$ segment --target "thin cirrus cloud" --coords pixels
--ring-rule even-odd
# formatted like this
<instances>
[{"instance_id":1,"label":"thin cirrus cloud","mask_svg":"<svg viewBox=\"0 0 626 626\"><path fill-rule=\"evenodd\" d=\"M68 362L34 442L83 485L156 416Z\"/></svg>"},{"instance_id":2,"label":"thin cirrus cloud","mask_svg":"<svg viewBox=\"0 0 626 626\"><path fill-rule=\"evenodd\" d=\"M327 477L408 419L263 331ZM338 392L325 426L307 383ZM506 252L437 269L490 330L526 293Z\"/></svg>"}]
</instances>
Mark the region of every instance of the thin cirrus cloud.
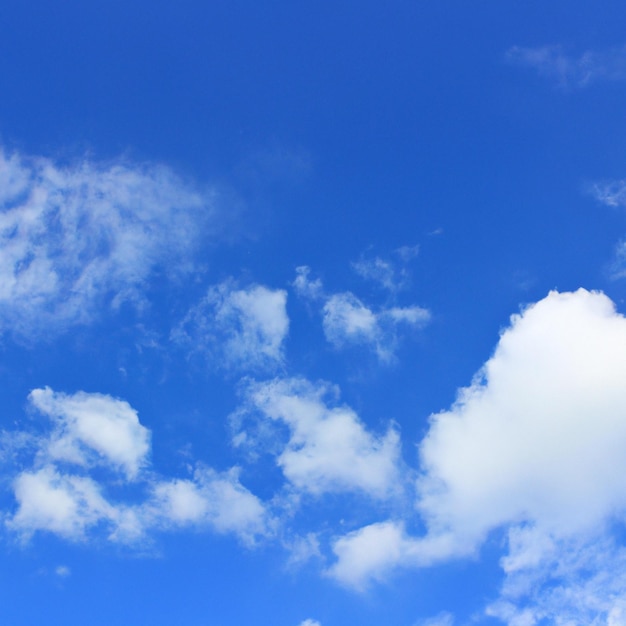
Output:
<instances>
[{"instance_id":1,"label":"thin cirrus cloud","mask_svg":"<svg viewBox=\"0 0 626 626\"><path fill-rule=\"evenodd\" d=\"M418 510L428 532L419 538L406 533L402 520L389 520L361 528L335 540L333 547L337 559L327 573L345 585L364 589L371 581L385 580L396 567L423 567L474 554L492 530L503 529L508 533L508 552L500 562L505 576L500 598L489 605L486 611L512 625L560 619L560 615L574 616L569 623L587 623L586 617L599 613L616 625L625 608L618 598L626 596L626 554L615 546L611 526L626 510L626 485L618 478L626 474L626 385L626 320L604 294L582 290L572 293L553 293L512 318L494 353L469 387L461 390L452 409L432 416L429 430L419 446L421 473L417 482ZM571 606L572 593L577 595L577 605Z\"/></svg>"},{"instance_id":2,"label":"thin cirrus cloud","mask_svg":"<svg viewBox=\"0 0 626 626\"><path fill-rule=\"evenodd\" d=\"M435 616L422 620L413 625L416 626L453 626L454 622L454 618L452 614L448 612L443 612Z\"/></svg>"},{"instance_id":3,"label":"thin cirrus cloud","mask_svg":"<svg viewBox=\"0 0 626 626\"><path fill-rule=\"evenodd\" d=\"M194 189L165 166L125 163L100 163L84 160L65 166L45 157L28 157L15 152L9 156L0 151L0 332L11 332L23 338L46 336L75 324L91 322L101 307L118 306L124 302L144 303L146 285L153 271L160 267L170 273L191 270L191 255L200 235L213 226L216 207L216 191Z\"/></svg>"},{"instance_id":4,"label":"thin cirrus cloud","mask_svg":"<svg viewBox=\"0 0 626 626\"><path fill-rule=\"evenodd\" d=\"M429 322L431 316L429 310L416 305L404 307L396 306L383 306L376 310L366 305L351 292L343 292L329 295L325 293L321 279L310 279L310 267L301 266L296 269L296 278L293 283L296 292L302 297L321 304L322 321L325 336L328 342L337 349L353 346L365 346L374 353L380 362L389 363L394 360L402 329L421 328Z\"/></svg>"},{"instance_id":5,"label":"thin cirrus cloud","mask_svg":"<svg viewBox=\"0 0 626 626\"><path fill-rule=\"evenodd\" d=\"M293 488L300 492L320 496L327 493L358 492L379 499L387 498L398 492L400 476L400 444L398 432L391 426L383 436L370 433L353 410L345 405L337 405L328 400L338 391L323 383L314 384L302 378L292 378L260 383L249 383L244 393L244 403L232 418L237 426L233 441L236 446L242 448L263 445L262 433L267 433L266 423L279 423L287 426L289 432L286 442L276 447L274 435L277 431L269 430L276 462Z\"/></svg>"},{"instance_id":6,"label":"thin cirrus cloud","mask_svg":"<svg viewBox=\"0 0 626 626\"><path fill-rule=\"evenodd\" d=\"M600 202L610 207L626 207L626 180L620 179L618 180L610 180L593 183L589 188L592 195Z\"/></svg>"},{"instance_id":7,"label":"thin cirrus cloud","mask_svg":"<svg viewBox=\"0 0 626 626\"><path fill-rule=\"evenodd\" d=\"M536 47L525 47L515 46L509 49L506 56L507 60L513 64L534 69L538 74L555 82L557 86L564 88L583 88L595 82L604 81L616 81L626 79L626 46L618 47L601 51L587 51L578 57L571 56L565 53L560 45L547 45Z\"/></svg>"},{"instance_id":8,"label":"thin cirrus cloud","mask_svg":"<svg viewBox=\"0 0 626 626\"><path fill-rule=\"evenodd\" d=\"M271 529L271 517L262 502L241 484L237 467L221 472L198 464L191 478L168 478L157 475L149 466L150 432L139 423L136 411L127 402L105 395L80 392L73 395L61 394L47 388L32 391L28 398L31 406L52 420L53 425L45 434L23 439L12 438L15 446L26 440L28 444L22 452L21 470L12 481L17 508L6 520L7 527L25 542L38 532L52 533L73 541L82 541L103 536L110 541L132 544L146 540L152 531L174 530L189 527L204 528L220 533L234 533L244 544L253 545L259 536L267 535ZM119 494L120 489L132 482L144 495L130 499Z\"/></svg>"},{"instance_id":9,"label":"thin cirrus cloud","mask_svg":"<svg viewBox=\"0 0 626 626\"><path fill-rule=\"evenodd\" d=\"M394 251L395 259L383 258L376 256L372 258L363 256L357 261L351 264L354 271L364 279L371 281L383 289L393 294L407 288L410 282L411 275L408 266L409 262L415 258L419 253L419 245L412 246L402 246Z\"/></svg>"},{"instance_id":10,"label":"thin cirrus cloud","mask_svg":"<svg viewBox=\"0 0 626 626\"><path fill-rule=\"evenodd\" d=\"M210 288L201 302L192 308L172 333L173 340L197 353L205 354L214 366L234 370L259 370L274 369L285 361L284 344L289 328L289 320L286 309L287 293L281 289L273 290L261 285L253 285L246 288L236 288L234 281L227 281Z\"/></svg>"},{"instance_id":11,"label":"thin cirrus cloud","mask_svg":"<svg viewBox=\"0 0 626 626\"><path fill-rule=\"evenodd\" d=\"M616 208L622 208L626 207L626 180L613 180L597 182L589 186L589 191L595 198L599 202L609 207ZM609 276L614 280L626 277L626 240L622 239L615 247L613 259L608 269Z\"/></svg>"}]
</instances>

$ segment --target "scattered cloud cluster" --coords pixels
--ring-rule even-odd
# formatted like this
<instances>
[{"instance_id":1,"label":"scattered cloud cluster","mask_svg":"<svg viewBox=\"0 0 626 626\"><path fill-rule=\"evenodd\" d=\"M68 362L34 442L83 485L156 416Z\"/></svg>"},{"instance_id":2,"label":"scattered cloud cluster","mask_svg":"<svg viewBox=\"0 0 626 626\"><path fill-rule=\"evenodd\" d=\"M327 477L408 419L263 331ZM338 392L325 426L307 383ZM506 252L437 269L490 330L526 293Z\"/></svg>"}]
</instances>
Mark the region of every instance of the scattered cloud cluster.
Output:
<instances>
[{"instance_id":1,"label":"scattered cloud cluster","mask_svg":"<svg viewBox=\"0 0 626 626\"><path fill-rule=\"evenodd\" d=\"M7 527L26 541L39 531L50 532L75 541L102 534L110 541L132 543L144 541L151 529L167 530L183 526L205 527L218 532L233 532L244 542L250 544L259 536L268 533L269 517L264 505L240 483L237 467L221 473L206 467L198 466L191 479L165 479L149 469L150 433L139 421L136 411L126 402L109 396L79 392L73 395L60 394L46 388L33 390L29 397L31 407L49 418L53 427L37 437L34 456L30 446L26 453L31 465L14 477L13 488L18 510L7 519ZM144 494L138 501L119 494L132 484Z\"/></svg>"},{"instance_id":2,"label":"scattered cloud cluster","mask_svg":"<svg viewBox=\"0 0 626 626\"><path fill-rule=\"evenodd\" d=\"M507 536L507 550L501 561L503 581L499 596L485 606L486 613L512 626L550 621L556 624L590 623L600 615L608 626L622 623L626 608L626 553L614 535L626 511L626 485L615 478L626 474L626 385L626 320L604 294L581 289L572 293L554 292L511 318L492 356L449 410L431 416L428 431L418 446L420 467L417 474L402 462L399 432L391 424L383 434L370 431L351 408L338 402L337 388L297 377L243 383L241 407L232 415L235 448L270 454L284 477L286 492L315 499L332 494L360 494L373 503L392 499L413 480L415 511L356 528L330 541L333 557L324 574L345 586L362 591L375 582L386 582L397 568L426 567L476 554L492 531L499 530ZM49 421L44 433L11 439L14 445L23 444L28 459L12 484L18 508L6 521L7 527L25 540L43 530L75 541L103 533L111 541L131 543L143 541L151 531L194 527L235 534L247 545L274 533L279 525L288 524L242 484L238 467L222 472L199 465L189 478L161 478L150 467L150 435L129 403L109 396L79 392L69 396L46 388L30 392L29 405ZM320 554L319 537L312 532L293 543L294 561ZM122 490L131 483L144 495L130 502ZM452 616L441 613L431 623L451 625ZM255 289L223 291L224 302L233 294L256 293ZM426 529L420 536L408 531L417 521Z\"/></svg>"},{"instance_id":3,"label":"scattered cloud cluster","mask_svg":"<svg viewBox=\"0 0 626 626\"><path fill-rule=\"evenodd\" d=\"M280 533L294 564L330 552L324 575L356 591L386 580L399 568L426 567L476 554L492 532L501 531L506 538L501 592L484 610L510 626L587 623L617 626L626 622L626 550L617 542L626 507L626 425L626 320L604 294L582 290L572 293L553 293L512 317L493 354L449 409L433 416L419 447L419 467L411 470L402 459L400 435L394 423L375 433L349 405L341 404L336 386L287 375L264 381L242 380L240 407L231 415L234 448L252 458L269 455L282 476L274 500L264 502L242 484L239 466L221 472L198 463L185 477L160 476L151 466L151 434L129 402L99 393L60 393L46 387L31 391L27 405L40 420L35 430L0 433L0 460L17 468L11 483L16 506L3 522L22 542L43 531L77 542L93 538L134 545L148 541L152 533L188 528L235 534L246 545ZM63 167L49 159L0 155L0 331L31 339L92 320L101 308L144 303L150 278L157 269L190 269L198 233L209 226L215 203L214 193L193 189L164 167L84 162ZM285 344L289 331L287 291L254 284L242 288L230 279L212 287L171 333L172 340L230 372L272 372L286 366ZM407 264L419 252L416 246L396 250L397 260L363 257L352 265L357 274L385 291L386 303L373 308L350 291L329 294L307 266L297 267L294 291L319 310L326 340L334 347L364 346L382 362L392 362L403 333L427 325L431 312L417 305L398 306L398 295L409 283ZM382 519L361 527L349 526L325 545L316 527L294 536L280 512L280 497L315 501L337 494L359 495ZM511 49L509 60L532 67L566 87L626 77L626 54L623 49L569 58L559 48ZM625 181L594 184L594 197L610 207L626 206ZM626 243L617 249L614 276L626 275ZM452 626L453 616L444 612L421 625ZM408 495L415 498L413 511L387 505ZM315 619L306 619L300 626L321 626ZM69 576L69 569L59 565L57 576Z\"/></svg>"},{"instance_id":4,"label":"scattered cloud cluster","mask_svg":"<svg viewBox=\"0 0 626 626\"><path fill-rule=\"evenodd\" d=\"M209 289L203 300L189 311L184 319L172 333L173 340L187 346L194 352L204 353L216 366L237 370L271 370L284 363L284 344L289 328L289 320L286 309L287 293L283 290L273 290L264 286L254 285L244 289L237 288L232 281L227 281Z\"/></svg>"},{"instance_id":5,"label":"scattered cloud cluster","mask_svg":"<svg viewBox=\"0 0 626 626\"><path fill-rule=\"evenodd\" d=\"M619 47L601 51L586 51L579 57L568 56L559 45L554 45L535 47L523 47L515 46L508 50L507 57L509 62L536 70L540 75L554 81L557 86L564 88L582 88L599 81L614 81L626 79L626 47Z\"/></svg>"},{"instance_id":6,"label":"scattered cloud cluster","mask_svg":"<svg viewBox=\"0 0 626 626\"><path fill-rule=\"evenodd\" d=\"M64 166L44 157L29 158L16 153L8 156L0 150L0 333L9 331L24 338L41 337L75 324L91 321L101 307L117 307L126 301L140 306L144 301L147 281L157 268L170 272L191 270L191 255L200 234L212 223L216 204L216 192L192 188L169 169L161 166L117 163L103 164L85 160Z\"/></svg>"},{"instance_id":7,"label":"scattered cloud cluster","mask_svg":"<svg viewBox=\"0 0 626 626\"><path fill-rule=\"evenodd\" d=\"M293 284L297 293L304 298L320 303L325 337L335 348L340 349L349 346L364 346L371 350L381 362L393 362L402 329L421 328L430 321L430 312L426 309L416 305L404 307L396 306L381 307L377 310L370 308L351 292L344 292L329 295L325 293L320 279L310 280L310 267L302 266L296 269L297 276Z\"/></svg>"}]
</instances>

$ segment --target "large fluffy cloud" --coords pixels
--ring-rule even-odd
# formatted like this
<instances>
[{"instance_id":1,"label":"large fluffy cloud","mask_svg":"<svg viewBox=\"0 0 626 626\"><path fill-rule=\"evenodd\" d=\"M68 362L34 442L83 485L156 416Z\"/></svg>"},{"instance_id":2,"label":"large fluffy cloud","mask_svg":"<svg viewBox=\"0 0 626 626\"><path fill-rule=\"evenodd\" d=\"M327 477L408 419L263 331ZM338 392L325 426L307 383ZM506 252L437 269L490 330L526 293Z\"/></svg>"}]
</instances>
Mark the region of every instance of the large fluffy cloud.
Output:
<instances>
[{"instance_id":1,"label":"large fluffy cloud","mask_svg":"<svg viewBox=\"0 0 626 626\"><path fill-rule=\"evenodd\" d=\"M114 163L100 164L85 160L66 166L42 157L29 158L16 154L9 156L0 151L0 332L9 330L26 337L45 335L63 328L69 324L88 322L101 306L116 306L125 301L141 302L145 284L155 268L160 267L169 272L189 269L190 254L215 205L214 193L192 188L168 169L160 166Z\"/></svg>"},{"instance_id":2,"label":"large fluffy cloud","mask_svg":"<svg viewBox=\"0 0 626 626\"><path fill-rule=\"evenodd\" d=\"M391 427L382 437L369 432L354 411L346 406L329 406L324 398L336 391L324 384L315 385L303 379L278 379L267 383L250 384L246 390L244 407L235 415L238 421L244 420L251 415L260 421L261 433L265 422L278 422L287 426L289 433L287 441L277 449L274 442L277 463L290 483L298 490L316 495L331 492L358 491L377 498L387 497L398 488L400 450L398 433ZM255 435L241 427L234 440L237 446L254 444Z\"/></svg>"},{"instance_id":3,"label":"large fluffy cloud","mask_svg":"<svg viewBox=\"0 0 626 626\"><path fill-rule=\"evenodd\" d=\"M495 352L471 386L463 390L452 410L433 416L430 429L420 446L423 475L420 482L420 510L433 531L449 530L466 535L468 542L477 542L490 529L507 522L530 521L560 535L592 528L626 506L626 482L615 478L626 473L626 320L616 312L613 303L603 294L580 290L575 293L554 293L513 318L511 325L503 334Z\"/></svg>"},{"instance_id":4,"label":"large fluffy cloud","mask_svg":"<svg viewBox=\"0 0 626 626\"><path fill-rule=\"evenodd\" d=\"M400 522L391 521L366 527L336 540L334 550L338 559L329 572L342 582L359 587L382 577L396 566L423 566L473 553L493 529L508 529L508 553L501 563L506 576L501 600L492 605L489 612L512 624L534 624L545 618L558 623L590 623L595 619L616 625L626 594L621 548L614 547L610 527L626 513L626 347L626 320L604 294L582 290L572 293L553 293L513 318L501 337L495 352L449 410L432 416L429 430L419 447L422 473L418 482L418 508L428 532L420 537L407 537ZM574 594L577 599L576 607L567 606ZM611 586L602 583L615 573ZM571 616L559 622L559 612Z\"/></svg>"},{"instance_id":5,"label":"large fluffy cloud","mask_svg":"<svg viewBox=\"0 0 626 626\"><path fill-rule=\"evenodd\" d=\"M284 342L290 325L286 310L287 293L283 290L273 290L261 285L255 285L241 289L236 287L231 280L209 289L203 300L189 311L185 318L172 334L174 340L196 351L206 353L215 365L233 369L272 369L284 362Z\"/></svg>"}]
</instances>

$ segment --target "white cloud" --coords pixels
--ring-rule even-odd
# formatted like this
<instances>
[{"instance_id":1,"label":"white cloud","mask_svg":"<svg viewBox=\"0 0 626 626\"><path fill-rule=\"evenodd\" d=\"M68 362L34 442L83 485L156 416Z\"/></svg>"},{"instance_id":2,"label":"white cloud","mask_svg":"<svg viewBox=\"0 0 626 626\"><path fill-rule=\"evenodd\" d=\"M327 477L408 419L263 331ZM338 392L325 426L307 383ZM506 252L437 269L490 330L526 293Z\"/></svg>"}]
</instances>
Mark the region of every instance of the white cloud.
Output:
<instances>
[{"instance_id":1,"label":"white cloud","mask_svg":"<svg viewBox=\"0 0 626 626\"><path fill-rule=\"evenodd\" d=\"M70 576L71 575L71 571L69 567L62 565L60 565L55 568L55 574L61 578L66 578Z\"/></svg>"},{"instance_id":2,"label":"white cloud","mask_svg":"<svg viewBox=\"0 0 626 626\"><path fill-rule=\"evenodd\" d=\"M189 526L208 529L221 533L234 533L244 543L252 545L257 537L268 534L272 522L263 503L240 483L238 467L221 473L206 467L197 467L191 479L167 479L149 470L150 432L140 424L135 410L126 402L105 395L80 392L69 396L46 388L32 391L28 398L36 408L52 420L53 428L48 434L31 437L22 449L31 453L31 467L20 471L12 483L18 509L6 521L7 527L26 541L37 531L51 532L70 540L83 540L103 533L109 541L130 543L144 540L151 530L172 530ZM134 495L125 495L119 491L129 481L135 481ZM112 476L97 470L101 465L117 473Z\"/></svg>"},{"instance_id":3,"label":"white cloud","mask_svg":"<svg viewBox=\"0 0 626 626\"><path fill-rule=\"evenodd\" d=\"M454 622L454 618L452 614L448 612L443 612L435 616L418 622L413 626L453 626Z\"/></svg>"},{"instance_id":4,"label":"white cloud","mask_svg":"<svg viewBox=\"0 0 626 626\"><path fill-rule=\"evenodd\" d=\"M610 267L610 277L615 280L619 279L626 278L626 240L622 240L616 245L614 253L614 257Z\"/></svg>"},{"instance_id":5,"label":"white cloud","mask_svg":"<svg viewBox=\"0 0 626 626\"><path fill-rule=\"evenodd\" d=\"M306 535L289 539L283 542L284 547L288 550L289 556L286 565L288 569L295 569L315 558L321 558L320 543L318 538L315 533L309 533Z\"/></svg>"},{"instance_id":6,"label":"white cloud","mask_svg":"<svg viewBox=\"0 0 626 626\"><path fill-rule=\"evenodd\" d=\"M65 461L84 466L94 463L94 452L103 462L123 471L128 479L134 479L141 468L147 464L147 458L150 448L150 434L147 428L141 425L136 412L127 402L104 395L81 392L71 395L55 392L48 388L32 390L28 399L36 409L51 419L55 427L45 447L45 453L49 460Z\"/></svg>"},{"instance_id":7,"label":"white cloud","mask_svg":"<svg viewBox=\"0 0 626 626\"><path fill-rule=\"evenodd\" d=\"M355 342L364 341L368 343L374 342L378 333L378 325L377 316L357 298L351 292L330 296L323 307L323 320L325 333L328 340L337 346L342 345L344 341L351 341Z\"/></svg>"},{"instance_id":8,"label":"white cloud","mask_svg":"<svg viewBox=\"0 0 626 626\"><path fill-rule=\"evenodd\" d=\"M414 541L407 537L403 524L389 521L370 525L352 532L335 540L332 549L338 560L327 570L327 574L342 584L363 591L371 581L383 582L392 570L410 562Z\"/></svg>"},{"instance_id":9,"label":"white cloud","mask_svg":"<svg viewBox=\"0 0 626 626\"><path fill-rule=\"evenodd\" d=\"M221 533L233 532L246 543L252 544L257 536L266 534L268 530L268 517L262 502L239 482L239 468L233 468L227 472L219 473L209 468L202 467L196 470L193 480L175 480L159 482L153 486L153 498L145 507L148 516L152 518L152 522L166 527L190 525L207 526Z\"/></svg>"},{"instance_id":10,"label":"white cloud","mask_svg":"<svg viewBox=\"0 0 626 626\"><path fill-rule=\"evenodd\" d=\"M626 207L626 180L611 180L613 181L596 182L590 186L590 192L598 201L610 207Z\"/></svg>"},{"instance_id":11,"label":"white cloud","mask_svg":"<svg viewBox=\"0 0 626 626\"><path fill-rule=\"evenodd\" d=\"M103 306L119 306L123 301L142 302L145 284L155 268L160 267L170 274L190 269L190 253L213 212L215 193L194 190L167 168L153 165L99 164L85 160L65 167L43 157L28 158L15 153L8 157L0 149L0 332L11 331L22 337L46 336L73 324L89 322Z\"/></svg>"},{"instance_id":12,"label":"white cloud","mask_svg":"<svg viewBox=\"0 0 626 626\"><path fill-rule=\"evenodd\" d=\"M418 306L400 307L396 306L384 307L375 310L366 305L350 291L330 295L324 294L322 282L318 279L313 281L309 278L310 270L307 266L297 267L297 277L293 284L297 292L305 298L322 301L323 328L326 339L337 349L352 345L353 346L364 345L373 351L381 362L389 362L393 361L402 328L422 328L430 319L430 311Z\"/></svg>"},{"instance_id":13,"label":"white cloud","mask_svg":"<svg viewBox=\"0 0 626 626\"><path fill-rule=\"evenodd\" d=\"M101 522L112 522L119 517L119 512L105 500L96 482L87 477L60 474L53 466L48 465L38 470L22 472L16 480L14 488L18 509L14 516L7 522L9 528L19 533L24 539L28 539L36 531L45 530L75 540L84 538L86 530Z\"/></svg>"},{"instance_id":14,"label":"white cloud","mask_svg":"<svg viewBox=\"0 0 626 626\"><path fill-rule=\"evenodd\" d=\"M420 446L423 475L419 487L421 494L420 509L434 532L449 530L475 544L493 527L522 520L532 521L541 528L561 534L575 533L593 528L626 505L626 486L613 478L626 471L626 423L623 418L626 405L626 322L605 295L580 289L574 293L553 293L512 319L511 326L502 335L495 352L470 388L463 389L451 410L432 417L431 428Z\"/></svg>"},{"instance_id":15,"label":"white cloud","mask_svg":"<svg viewBox=\"0 0 626 626\"><path fill-rule=\"evenodd\" d=\"M337 561L325 572L341 584L362 592L373 582L384 582L393 571L401 567L425 567L449 557L454 551L454 537L449 534L417 539L407 535L403 521L390 520L376 523L360 528L336 539L332 546Z\"/></svg>"},{"instance_id":16,"label":"white cloud","mask_svg":"<svg viewBox=\"0 0 626 626\"><path fill-rule=\"evenodd\" d=\"M394 251L397 258L396 260L388 259L384 259L378 256L371 258L363 257L357 261L352 263L352 267L357 274L363 278L373 282L389 292L394 294L408 287L410 280L410 274L407 264L417 256L419 252L419 245L412 246L403 246Z\"/></svg>"},{"instance_id":17,"label":"white cloud","mask_svg":"<svg viewBox=\"0 0 626 626\"><path fill-rule=\"evenodd\" d=\"M357 274L378 284L382 287L392 292L396 291L399 287L396 277L395 269L392 263L388 260L381 259L379 256L372 259L362 259L351 264Z\"/></svg>"},{"instance_id":18,"label":"white cloud","mask_svg":"<svg viewBox=\"0 0 626 626\"><path fill-rule=\"evenodd\" d=\"M607 206L615 208L622 208L626 207L626 180L614 180L595 183L589 187L589 191L598 201ZM616 245L613 260L608 269L609 276L613 279L620 279L626 277L626 241L622 240Z\"/></svg>"},{"instance_id":19,"label":"white cloud","mask_svg":"<svg viewBox=\"0 0 626 626\"><path fill-rule=\"evenodd\" d=\"M626 483L618 478L626 474L626 320L604 294L582 290L572 293L553 293L512 318L510 327L504 330L495 351L469 387L460 391L452 409L432 416L429 430L419 447L422 473L418 483L418 509L427 528L425 536L408 537L399 521L370 525L338 539L332 547L338 559L328 573L346 585L362 589L371 580L384 580L395 567L423 567L474 553L488 535L494 529L508 529L508 551L501 563L505 578L500 598L488 606L488 613L514 626L553 623L562 626L582 623L619 624L626 606L626 550L611 529L623 521L626 510Z\"/></svg>"},{"instance_id":20,"label":"white cloud","mask_svg":"<svg viewBox=\"0 0 626 626\"><path fill-rule=\"evenodd\" d=\"M228 368L243 369L271 369L284 362L284 341L289 331L289 320L286 310L287 293L283 290L272 290L260 285L254 285L244 289L237 289L230 280L210 289L200 304L191 309L183 321L172 335L174 340L192 346L193 350L207 353L215 363Z\"/></svg>"},{"instance_id":21,"label":"white cloud","mask_svg":"<svg viewBox=\"0 0 626 626\"><path fill-rule=\"evenodd\" d=\"M301 622L299 626L321 626L321 624L319 621L312 619L307 619L302 622Z\"/></svg>"},{"instance_id":22,"label":"white cloud","mask_svg":"<svg viewBox=\"0 0 626 626\"><path fill-rule=\"evenodd\" d=\"M562 626L577 624L595 624L603 626L622 626L626 621L626 550L601 533L567 539L554 539L548 549L543 546L533 552L534 559L528 560L526 556L530 544L546 542L533 528L513 528L509 536L510 555L502 561L506 576L499 599L487 606L486 614L499 618L510 626L530 625L546 623Z\"/></svg>"},{"instance_id":23,"label":"white cloud","mask_svg":"<svg viewBox=\"0 0 626 626\"><path fill-rule=\"evenodd\" d=\"M514 46L507 53L507 57L510 62L535 69L540 75L555 81L558 86L581 88L600 80L616 81L626 79L626 47L620 47L598 52L594 51L587 51L577 58L566 55L560 46L545 46L530 48Z\"/></svg>"},{"instance_id":24,"label":"white cloud","mask_svg":"<svg viewBox=\"0 0 626 626\"><path fill-rule=\"evenodd\" d=\"M312 300L315 300L324 297L323 283L319 278L312 280L309 278L311 271L308 266L300 266L296 268L296 277L292 284L297 293L302 297Z\"/></svg>"},{"instance_id":25,"label":"white cloud","mask_svg":"<svg viewBox=\"0 0 626 626\"><path fill-rule=\"evenodd\" d=\"M418 306L385 308L375 312L366 306L350 292L346 292L329 296L323 308L323 327L327 340L337 348L350 344L364 344L370 346L381 362L392 361L398 341L398 327L402 325L418 328L423 327L430 319L429 311Z\"/></svg>"},{"instance_id":26,"label":"white cloud","mask_svg":"<svg viewBox=\"0 0 626 626\"><path fill-rule=\"evenodd\" d=\"M277 463L290 483L297 489L315 495L331 492L360 491L376 498L386 498L398 490L400 449L398 433L391 427L383 437L369 433L354 411L346 406L328 406L323 398L332 391L326 384L314 385L303 379L278 379L271 382L251 384L246 391L246 403L235 416L240 421L250 414L260 421L262 426L267 421L284 423L289 429L288 441L275 451ZM241 446L254 440L254 434L242 430L235 437L234 442Z\"/></svg>"}]
</instances>

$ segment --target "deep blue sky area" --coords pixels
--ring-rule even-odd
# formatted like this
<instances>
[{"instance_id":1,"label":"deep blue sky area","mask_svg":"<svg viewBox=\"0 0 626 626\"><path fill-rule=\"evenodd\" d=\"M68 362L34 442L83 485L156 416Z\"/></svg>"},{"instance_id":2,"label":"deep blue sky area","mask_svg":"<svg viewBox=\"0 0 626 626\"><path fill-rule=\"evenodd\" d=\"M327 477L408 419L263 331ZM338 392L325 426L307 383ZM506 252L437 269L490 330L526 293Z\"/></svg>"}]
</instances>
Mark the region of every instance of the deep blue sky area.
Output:
<instances>
[{"instance_id":1,"label":"deep blue sky area","mask_svg":"<svg viewBox=\"0 0 626 626\"><path fill-rule=\"evenodd\" d=\"M626 554L622 526L626 512L626 162L626 8L623 2L402 0L349 2L101 0L52 2L4 0L0 9L0 396L0 626L43 624L353 626L626 625Z\"/></svg>"}]
</instances>

